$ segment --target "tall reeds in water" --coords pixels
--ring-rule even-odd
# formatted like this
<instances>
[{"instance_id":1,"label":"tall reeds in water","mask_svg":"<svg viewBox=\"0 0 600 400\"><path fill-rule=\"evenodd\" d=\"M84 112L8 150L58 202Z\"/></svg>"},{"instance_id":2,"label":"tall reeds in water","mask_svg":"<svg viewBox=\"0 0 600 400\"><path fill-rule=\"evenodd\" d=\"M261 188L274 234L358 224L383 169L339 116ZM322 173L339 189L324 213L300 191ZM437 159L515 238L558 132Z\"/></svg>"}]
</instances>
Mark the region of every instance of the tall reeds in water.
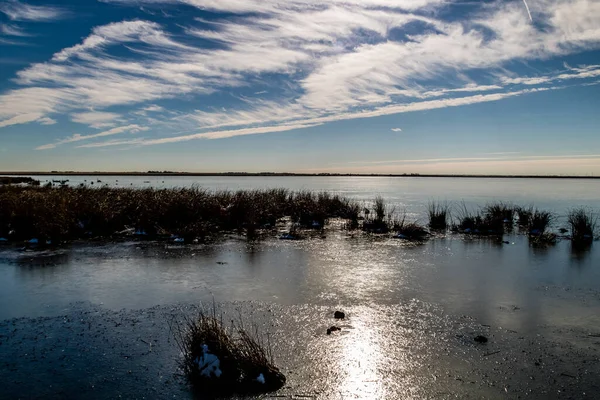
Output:
<instances>
[{"instance_id":1,"label":"tall reeds in water","mask_svg":"<svg viewBox=\"0 0 600 400\"><path fill-rule=\"evenodd\" d=\"M568 217L568 223L570 227L572 243L576 245L584 245L589 244L593 241L597 223L597 217L591 211L584 208L579 208L570 211Z\"/></svg>"},{"instance_id":2,"label":"tall reeds in water","mask_svg":"<svg viewBox=\"0 0 600 400\"><path fill-rule=\"evenodd\" d=\"M189 239L206 237L211 234L226 231L247 231L250 235L255 229L273 227L279 218L290 217L297 223L305 227L323 226L329 218L336 217L357 219L358 206L356 202L331 193L295 192L283 189L213 192L200 188L155 189L66 187L39 187L33 188L0 186L0 236L14 240L25 240L33 238L57 240L91 237L109 237L125 230L134 231L149 237L176 235Z\"/></svg>"},{"instance_id":3,"label":"tall reeds in water","mask_svg":"<svg viewBox=\"0 0 600 400\"><path fill-rule=\"evenodd\" d=\"M444 201L443 203L439 202L431 201L428 205L428 209L429 225L430 229L437 230L446 230L450 216L450 205Z\"/></svg>"},{"instance_id":4,"label":"tall reeds in water","mask_svg":"<svg viewBox=\"0 0 600 400\"><path fill-rule=\"evenodd\" d=\"M454 225L454 229L464 233L482 235L503 235L506 230L511 230L514 216L514 208L512 205L500 202L487 205L482 209L478 211L470 211L464 202L459 208L457 213L458 217L458 223Z\"/></svg>"}]
</instances>

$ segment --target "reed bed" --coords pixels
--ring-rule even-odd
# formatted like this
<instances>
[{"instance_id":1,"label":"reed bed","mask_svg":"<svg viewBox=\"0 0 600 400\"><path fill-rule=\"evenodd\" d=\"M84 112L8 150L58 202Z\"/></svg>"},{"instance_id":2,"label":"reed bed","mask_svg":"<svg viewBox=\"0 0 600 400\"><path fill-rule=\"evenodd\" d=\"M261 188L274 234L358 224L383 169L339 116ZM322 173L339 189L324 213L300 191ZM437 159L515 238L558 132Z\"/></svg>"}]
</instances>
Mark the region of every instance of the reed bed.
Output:
<instances>
[{"instance_id":1,"label":"reed bed","mask_svg":"<svg viewBox=\"0 0 600 400\"><path fill-rule=\"evenodd\" d=\"M457 210L458 223L454 224L453 230L468 234L483 235L496 235L500 236L504 234L505 230L510 230L512 218L510 214L511 209L514 213L514 209L503 203L491 204L478 211L472 211L467 208L466 204L463 203Z\"/></svg>"},{"instance_id":2,"label":"reed bed","mask_svg":"<svg viewBox=\"0 0 600 400\"><path fill-rule=\"evenodd\" d=\"M329 217L356 218L358 205L351 200L329 193L296 192L282 189L236 191L210 191L200 188L155 189L67 187L27 187L1 186L0 191L0 236L14 240L27 240L35 237L40 240L65 240L94 237L110 237L125 232L133 233L144 237L168 237L176 235L187 241L226 231L235 231L251 233L258 229L272 228L282 217L291 217L294 222L305 228L323 227Z\"/></svg>"},{"instance_id":3,"label":"reed bed","mask_svg":"<svg viewBox=\"0 0 600 400\"><path fill-rule=\"evenodd\" d=\"M141 238L173 240L186 243L207 238L225 232L236 232L252 239L259 233L283 226L285 221L291 222L294 238L302 238L300 231L304 229L323 229L332 217L342 219L349 230L360 229L369 233L382 234L395 233L395 237L423 241L429 234L428 230L416 221L408 222L405 214L397 213L394 207L390 207L381 196L376 197L370 208L364 207L354 200L328 192L293 191L282 189L225 191L211 191L198 187L163 189L111 188L107 187L33 186L0 185L0 243L27 241L35 238L35 243L43 244L80 239L108 239L129 236ZM509 203L497 202L476 210L470 210L464 203L452 212L457 221L451 218L451 208L448 203L430 202L427 211L431 231L444 231L452 220L452 231L481 236L500 236L512 230L516 222L536 244L556 242L557 236L549 230L556 217L552 213L532 207L516 207ZM568 217L573 243L592 243L598 219L591 211L584 209L571 210Z\"/></svg>"}]
</instances>

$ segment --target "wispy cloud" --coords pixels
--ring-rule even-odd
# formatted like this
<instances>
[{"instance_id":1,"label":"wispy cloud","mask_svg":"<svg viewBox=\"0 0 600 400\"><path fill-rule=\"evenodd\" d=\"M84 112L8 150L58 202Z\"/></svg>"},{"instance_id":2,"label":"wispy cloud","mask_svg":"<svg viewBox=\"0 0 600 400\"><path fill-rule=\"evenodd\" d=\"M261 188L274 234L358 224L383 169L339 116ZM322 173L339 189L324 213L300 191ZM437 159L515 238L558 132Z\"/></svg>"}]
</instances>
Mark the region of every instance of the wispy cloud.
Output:
<instances>
[{"instance_id":1,"label":"wispy cloud","mask_svg":"<svg viewBox=\"0 0 600 400\"><path fill-rule=\"evenodd\" d=\"M103 128L112 126L116 124L119 120L120 114L109 112L105 112L91 111L89 112L85 112L75 113L71 115L71 120L75 122L88 125L94 128Z\"/></svg>"},{"instance_id":2,"label":"wispy cloud","mask_svg":"<svg viewBox=\"0 0 600 400\"><path fill-rule=\"evenodd\" d=\"M116 135L123 133L135 133L148 130L150 128L141 126L134 124L130 125L113 128L96 134L87 135L75 134L69 137L56 141L56 142L43 145L37 147L36 150L46 150L55 148L58 146L63 144L76 142L104 137ZM82 147L101 147L99 146L79 146Z\"/></svg>"},{"instance_id":3,"label":"wispy cloud","mask_svg":"<svg viewBox=\"0 0 600 400\"><path fill-rule=\"evenodd\" d=\"M10 36L25 37L32 36L29 34L19 27L15 25L4 24L0 24L0 33L4 35Z\"/></svg>"},{"instance_id":4,"label":"wispy cloud","mask_svg":"<svg viewBox=\"0 0 600 400\"><path fill-rule=\"evenodd\" d=\"M37 122L43 125L52 125L57 123L57 121L51 118L47 117L43 117L39 119L38 118Z\"/></svg>"},{"instance_id":5,"label":"wispy cloud","mask_svg":"<svg viewBox=\"0 0 600 400\"><path fill-rule=\"evenodd\" d=\"M113 140L102 142L92 143L76 146L78 148L90 148L109 147L123 145L135 145L141 143L144 139L138 138L139 139L123 140Z\"/></svg>"},{"instance_id":6,"label":"wispy cloud","mask_svg":"<svg viewBox=\"0 0 600 400\"><path fill-rule=\"evenodd\" d=\"M19 21L51 21L61 19L69 15L68 11L60 8L48 6L41 6L31 5L27 3L16 0L6 0L2 3L0 3L0 12L4 13L10 20Z\"/></svg>"},{"instance_id":7,"label":"wispy cloud","mask_svg":"<svg viewBox=\"0 0 600 400\"><path fill-rule=\"evenodd\" d=\"M521 2L491 2L466 17L444 19L441 7L452 7L454 3L441 0L335 0L325 3L315 0L265 1L208 0L106 0L124 5L161 4L185 5L200 9L237 15L217 21L196 20L176 29L150 20L126 20L95 27L78 43L58 51L46 62L33 64L17 73L14 83L17 87L0 94L0 127L39 120L50 115L67 114L75 121L98 129L120 124L169 124L171 131L195 128L191 135L168 135L146 139L139 144L161 144L194 139L212 139L299 129L337 121L476 104L561 88L550 84L588 83L600 76L600 65L577 67L538 76L525 76L510 68L516 61L541 60L600 48L600 4L590 0L538 0L530 5L537 24L532 24ZM248 100L241 96L224 111L208 107L204 97L216 93L230 93L243 86L249 93L269 95ZM49 7L31 6L22 2L8 1L1 10L14 20L20 18L15 10L28 8L40 14ZM185 115L171 116L168 99L177 99L189 106ZM285 90L260 90L275 77ZM119 107L130 107L137 111L120 111ZM408 36L398 40L398 31ZM414 26L424 27L414 34Z\"/></svg>"},{"instance_id":8,"label":"wispy cloud","mask_svg":"<svg viewBox=\"0 0 600 400\"><path fill-rule=\"evenodd\" d=\"M403 130L400 128L392 128L391 131L396 132L400 132Z\"/></svg>"}]
</instances>

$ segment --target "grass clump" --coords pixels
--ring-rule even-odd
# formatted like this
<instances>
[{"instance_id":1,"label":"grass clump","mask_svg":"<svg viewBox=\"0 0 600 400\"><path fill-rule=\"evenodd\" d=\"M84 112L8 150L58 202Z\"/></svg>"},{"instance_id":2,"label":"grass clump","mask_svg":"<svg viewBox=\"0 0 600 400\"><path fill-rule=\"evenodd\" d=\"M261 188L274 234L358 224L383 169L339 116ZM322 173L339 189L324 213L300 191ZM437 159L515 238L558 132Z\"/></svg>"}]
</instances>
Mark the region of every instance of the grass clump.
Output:
<instances>
[{"instance_id":1,"label":"grass clump","mask_svg":"<svg viewBox=\"0 0 600 400\"><path fill-rule=\"evenodd\" d=\"M428 209L429 225L430 229L439 230L444 230L447 228L450 215L450 208L449 204L445 203L440 203L432 201L428 205Z\"/></svg>"},{"instance_id":2,"label":"grass clump","mask_svg":"<svg viewBox=\"0 0 600 400\"><path fill-rule=\"evenodd\" d=\"M515 208L513 204L501 202L496 203L489 204L484 208L484 212L486 219L494 224L498 224L502 223L506 229L511 230L514 222Z\"/></svg>"},{"instance_id":3,"label":"grass clump","mask_svg":"<svg viewBox=\"0 0 600 400\"><path fill-rule=\"evenodd\" d=\"M572 242L575 244L588 244L592 242L594 237L597 222L597 218L591 211L584 208L578 208L570 211L568 215L568 223L570 227Z\"/></svg>"},{"instance_id":4,"label":"grass clump","mask_svg":"<svg viewBox=\"0 0 600 400\"><path fill-rule=\"evenodd\" d=\"M201 310L197 318L186 318L183 323L172 323L171 328L183 356L180 362L180 366L192 387L198 394L232 394L257 393L274 391L280 388L285 384L286 378L273 363L270 347L261 342L256 331L252 335L240 325L232 324L230 328L225 327L222 321L218 319L214 310L210 315Z\"/></svg>"},{"instance_id":5,"label":"grass clump","mask_svg":"<svg viewBox=\"0 0 600 400\"><path fill-rule=\"evenodd\" d=\"M458 223L453 225L453 230L462 233L480 235L502 235L504 232L506 224L504 221L506 216L503 212L499 212L499 209L488 206L482 210L475 212L468 210L464 202L458 212Z\"/></svg>"},{"instance_id":6,"label":"grass clump","mask_svg":"<svg viewBox=\"0 0 600 400\"><path fill-rule=\"evenodd\" d=\"M388 209L384 199L380 196L377 196L374 201L373 210L366 208L364 210L364 218L362 226L363 230L373 233L389 233L392 222L391 220L394 211L392 210L388 212Z\"/></svg>"},{"instance_id":7,"label":"grass clump","mask_svg":"<svg viewBox=\"0 0 600 400\"><path fill-rule=\"evenodd\" d=\"M518 225L521 227L527 227L530 225L530 221L533 214L534 210L533 206L529 206L527 207L517 207L516 206L515 211L518 217Z\"/></svg>"},{"instance_id":8,"label":"grass clump","mask_svg":"<svg viewBox=\"0 0 600 400\"><path fill-rule=\"evenodd\" d=\"M527 226L529 235L535 235L540 236L546 233L554 218L553 214L551 212L534 209L531 215L529 222Z\"/></svg>"},{"instance_id":9,"label":"grass clump","mask_svg":"<svg viewBox=\"0 0 600 400\"><path fill-rule=\"evenodd\" d=\"M413 222L407 222L405 215L400 219L398 219L393 222L393 229L396 233L395 238L410 240L415 240L420 241L424 240L429 236L429 232L422 226L415 221Z\"/></svg>"}]
</instances>

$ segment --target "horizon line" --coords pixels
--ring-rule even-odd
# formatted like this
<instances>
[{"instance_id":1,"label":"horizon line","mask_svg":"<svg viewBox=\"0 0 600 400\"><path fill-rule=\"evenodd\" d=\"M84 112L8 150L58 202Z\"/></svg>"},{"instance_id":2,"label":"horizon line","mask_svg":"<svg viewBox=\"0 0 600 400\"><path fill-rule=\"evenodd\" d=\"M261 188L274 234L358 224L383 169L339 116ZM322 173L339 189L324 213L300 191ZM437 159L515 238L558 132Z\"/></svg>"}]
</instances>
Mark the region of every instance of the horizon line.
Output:
<instances>
[{"instance_id":1,"label":"horizon line","mask_svg":"<svg viewBox=\"0 0 600 400\"><path fill-rule=\"evenodd\" d=\"M388 174L378 173L333 173L329 172L315 173L291 172L239 172L235 171L221 172L206 172L158 171L124 171L120 172L116 171L62 171L55 170L51 171L0 171L0 175L14 176L21 175L56 176L62 175L73 176L237 176L248 176L275 177L279 176L300 177L320 176L369 177L408 177L441 178L526 178L533 179L537 178L552 179L600 179L599 175L540 175L524 174L520 175L502 174L447 174L393 173Z\"/></svg>"}]
</instances>

